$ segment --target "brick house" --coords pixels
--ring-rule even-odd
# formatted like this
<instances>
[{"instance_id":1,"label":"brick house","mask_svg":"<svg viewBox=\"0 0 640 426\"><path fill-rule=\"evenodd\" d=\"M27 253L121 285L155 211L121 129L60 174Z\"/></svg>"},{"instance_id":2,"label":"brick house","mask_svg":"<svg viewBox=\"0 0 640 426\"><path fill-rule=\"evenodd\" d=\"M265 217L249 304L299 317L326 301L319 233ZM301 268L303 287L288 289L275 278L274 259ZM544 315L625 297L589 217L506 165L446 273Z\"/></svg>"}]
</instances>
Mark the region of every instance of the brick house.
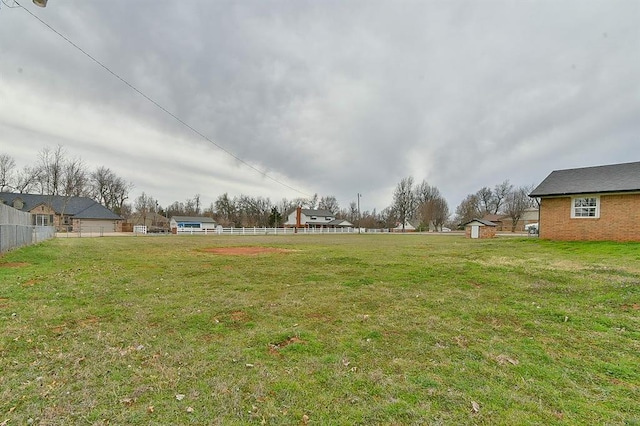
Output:
<instances>
[{"instance_id":1,"label":"brick house","mask_svg":"<svg viewBox=\"0 0 640 426\"><path fill-rule=\"evenodd\" d=\"M553 171L528 196L540 199L539 238L555 240L626 241L640 241L640 162L628 163Z\"/></svg>"},{"instance_id":2,"label":"brick house","mask_svg":"<svg viewBox=\"0 0 640 426\"><path fill-rule=\"evenodd\" d=\"M465 231L465 238L477 239L494 238L496 234L497 225L493 222L482 219L474 219L464 224L463 224Z\"/></svg>"},{"instance_id":3,"label":"brick house","mask_svg":"<svg viewBox=\"0 0 640 426\"><path fill-rule=\"evenodd\" d=\"M111 211L94 200L86 197L69 197L46 195L0 192L0 202L32 215L32 225L55 226L59 231L80 232L121 232L123 218Z\"/></svg>"},{"instance_id":4,"label":"brick house","mask_svg":"<svg viewBox=\"0 0 640 426\"><path fill-rule=\"evenodd\" d=\"M514 231L515 232L525 232L526 228L524 227L527 225L533 224L538 222L538 209L534 207L531 207L524 210L521 217L513 227L513 219L507 215L503 214L488 214L482 217L483 220L493 222L496 226L496 230L499 232L503 231L508 232Z\"/></svg>"}]
</instances>

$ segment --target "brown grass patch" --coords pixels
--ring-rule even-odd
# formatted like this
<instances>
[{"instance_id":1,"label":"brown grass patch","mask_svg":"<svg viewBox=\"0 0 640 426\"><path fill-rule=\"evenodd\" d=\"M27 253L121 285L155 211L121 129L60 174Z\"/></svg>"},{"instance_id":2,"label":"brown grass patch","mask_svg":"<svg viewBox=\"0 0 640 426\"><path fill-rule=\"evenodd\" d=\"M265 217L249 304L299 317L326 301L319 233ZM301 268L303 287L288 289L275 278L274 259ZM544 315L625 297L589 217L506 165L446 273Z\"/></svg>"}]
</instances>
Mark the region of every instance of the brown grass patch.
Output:
<instances>
[{"instance_id":1,"label":"brown grass patch","mask_svg":"<svg viewBox=\"0 0 640 426\"><path fill-rule=\"evenodd\" d=\"M6 263L0 263L0 268L17 268L29 266L31 264L24 262L8 262Z\"/></svg>"},{"instance_id":2,"label":"brown grass patch","mask_svg":"<svg viewBox=\"0 0 640 426\"><path fill-rule=\"evenodd\" d=\"M635 310L640 310L640 305L639 303L635 303L633 304L625 304L621 305L621 309L624 311Z\"/></svg>"},{"instance_id":3,"label":"brown grass patch","mask_svg":"<svg viewBox=\"0 0 640 426\"><path fill-rule=\"evenodd\" d=\"M86 327L98 323L100 319L98 317L94 316L91 316L84 319L79 320L78 322L80 326Z\"/></svg>"},{"instance_id":4,"label":"brown grass patch","mask_svg":"<svg viewBox=\"0 0 640 426\"><path fill-rule=\"evenodd\" d=\"M248 256L261 254L280 253L289 253L295 250L277 248L269 247L254 247L248 246L246 247L227 247L213 248L203 249L204 252L223 255L229 255Z\"/></svg>"},{"instance_id":5,"label":"brown grass patch","mask_svg":"<svg viewBox=\"0 0 640 426\"><path fill-rule=\"evenodd\" d=\"M247 313L243 311L233 311L230 316L232 321L237 322L245 322L249 321L249 317Z\"/></svg>"}]
</instances>

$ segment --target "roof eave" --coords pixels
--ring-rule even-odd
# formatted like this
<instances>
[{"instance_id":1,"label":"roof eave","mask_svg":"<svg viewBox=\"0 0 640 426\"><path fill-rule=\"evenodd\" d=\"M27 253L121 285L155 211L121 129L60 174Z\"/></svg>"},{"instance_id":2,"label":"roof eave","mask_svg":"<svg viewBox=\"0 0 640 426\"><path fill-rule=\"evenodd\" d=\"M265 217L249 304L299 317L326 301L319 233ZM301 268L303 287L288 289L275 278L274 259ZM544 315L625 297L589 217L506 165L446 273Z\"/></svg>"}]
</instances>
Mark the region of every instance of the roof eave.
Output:
<instances>
[{"instance_id":1,"label":"roof eave","mask_svg":"<svg viewBox=\"0 0 640 426\"><path fill-rule=\"evenodd\" d=\"M592 191L570 192L544 193L532 193L528 195L531 198L554 197L558 197L578 195L603 194L613 194L636 193L640 193L640 188L638 189L617 190L597 191Z\"/></svg>"}]
</instances>

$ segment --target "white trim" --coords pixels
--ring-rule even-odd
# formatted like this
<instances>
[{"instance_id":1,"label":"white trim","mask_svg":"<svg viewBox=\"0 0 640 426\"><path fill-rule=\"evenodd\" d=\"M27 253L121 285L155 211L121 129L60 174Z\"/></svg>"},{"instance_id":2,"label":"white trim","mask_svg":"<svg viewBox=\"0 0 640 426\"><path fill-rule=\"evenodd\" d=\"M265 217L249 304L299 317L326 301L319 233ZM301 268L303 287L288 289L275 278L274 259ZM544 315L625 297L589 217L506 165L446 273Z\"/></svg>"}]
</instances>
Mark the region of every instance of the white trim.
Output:
<instances>
[{"instance_id":1,"label":"white trim","mask_svg":"<svg viewBox=\"0 0 640 426\"><path fill-rule=\"evenodd\" d=\"M580 196L571 196L571 219L595 219L600 217L600 195L582 195ZM584 209L594 209L595 211L593 216L584 216L576 215L576 210L579 206L575 205L575 199L595 199L595 206L591 207L592 206L581 207Z\"/></svg>"}]
</instances>

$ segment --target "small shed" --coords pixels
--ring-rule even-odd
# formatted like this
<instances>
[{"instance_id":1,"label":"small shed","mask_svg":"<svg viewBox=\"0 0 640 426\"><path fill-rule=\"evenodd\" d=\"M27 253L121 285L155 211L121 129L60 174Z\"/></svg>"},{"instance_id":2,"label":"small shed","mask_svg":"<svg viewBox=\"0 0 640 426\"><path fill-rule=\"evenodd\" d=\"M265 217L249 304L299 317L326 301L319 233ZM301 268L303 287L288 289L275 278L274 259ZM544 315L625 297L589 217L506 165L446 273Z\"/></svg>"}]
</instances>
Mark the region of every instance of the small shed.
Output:
<instances>
[{"instance_id":1,"label":"small shed","mask_svg":"<svg viewBox=\"0 0 640 426\"><path fill-rule=\"evenodd\" d=\"M475 239L494 238L496 234L497 225L495 223L482 219L474 219L464 224L465 232L465 237L468 238Z\"/></svg>"}]
</instances>

